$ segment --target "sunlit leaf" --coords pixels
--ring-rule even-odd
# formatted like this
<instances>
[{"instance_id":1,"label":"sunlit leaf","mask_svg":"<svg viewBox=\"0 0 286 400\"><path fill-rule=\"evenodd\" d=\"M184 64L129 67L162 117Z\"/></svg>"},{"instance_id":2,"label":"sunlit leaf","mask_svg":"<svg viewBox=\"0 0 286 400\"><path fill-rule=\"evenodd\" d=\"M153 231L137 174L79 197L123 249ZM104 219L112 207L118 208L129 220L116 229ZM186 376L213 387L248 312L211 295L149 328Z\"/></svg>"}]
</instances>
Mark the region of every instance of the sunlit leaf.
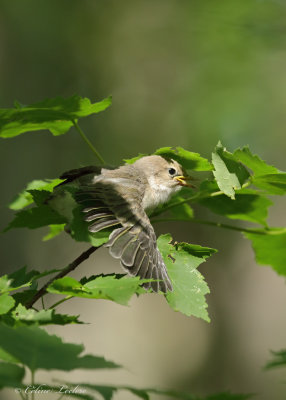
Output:
<instances>
[{"instance_id":1,"label":"sunlit leaf","mask_svg":"<svg viewBox=\"0 0 286 400\"><path fill-rule=\"evenodd\" d=\"M202 157L197 153L191 152L186 150L181 147L164 147L155 151L153 154L158 155L170 159L176 160L180 164L187 170L208 171L212 170L212 166L208 160ZM124 161L129 164L132 164L139 159L147 155L140 153L139 155L130 159L125 159Z\"/></svg>"},{"instance_id":2,"label":"sunlit leaf","mask_svg":"<svg viewBox=\"0 0 286 400\"><path fill-rule=\"evenodd\" d=\"M166 297L169 304L173 309L189 316L193 315L209 322L209 317L207 311L207 304L205 300L205 295L209 293L209 289L203 277L196 268L217 250L213 249L184 243L179 243L175 245L171 244L172 239L170 235L161 235L158 239L158 246L167 267L168 273L173 285L173 291L167 293Z\"/></svg>"},{"instance_id":3,"label":"sunlit leaf","mask_svg":"<svg viewBox=\"0 0 286 400\"><path fill-rule=\"evenodd\" d=\"M139 159L143 157L149 155L147 154L139 153L138 156L134 157L130 159L124 159L123 161L128 164L132 164Z\"/></svg>"},{"instance_id":4,"label":"sunlit leaf","mask_svg":"<svg viewBox=\"0 0 286 400\"><path fill-rule=\"evenodd\" d=\"M54 179L52 180L35 180L29 183L26 188L15 197L13 201L9 204L9 208L15 210L19 210L33 203L33 197L30 191L32 190L52 192L54 187L64 181L61 179Z\"/></svg>"},{"instance_id":5,"label":"sunlit leaf","mask_svg":"<svg viewBox=\"0 0 286 400\"><path fill-rule=\"evenodd\" d=\"M111 300L123 305L127 305L129 300L146 280L142 280L138 277L129 277L123 276L117 277L114 275L108 275L102 276L93 277L88 280L82 280L83 284L70 277L66 277L56 280L48 287L47 292L86 298L103 299Z\"/></svg>"},{"instance_id":6,"label":"sunlit leaf","mask_svg":"<svg viewBox=\"0 0 286 400\"><path fill-rule=\"evenodd\" d=\"M41 102L26 106L8 109L0 109L0 137L7 138L13 137L25 132L39 130L47 129L51 131L53 135L60 135L65 133L74 125L72 121L104 110L111 104L111 97L105 99L99 102L92 104L89 99L80 97L75 95L69 98L65 98L59 97L51 99L47 99Z\"/></svg>"},{"instance_id":7,"label":"sunlit leaf","mask_svg":"<svg viewBox=\"0 0 286 400\"><path fill-rule=\"evenodd\" d=\"M213 169L212 166L208 160L202 157L197 153L191 152L180 147L174 147L176 148L168 147L164 147L156 150L154 154L171 159L173 159L183 166L187 170L205 171L209 171Z\"/></svg>"},{"instance_id":8,"label":"sunlit leaf","mask_svg":"<svg viewBox=\"0 0 286 400\"><path fill-rule=\"evenodd\" d=\"M245 167L235 159L233 155L224 148L223 147L220 142L219 142L215 149L214 153L212 153L212 162L214 166L213 174L221 191L232 199L236 198L235 197L235 190L241 189L242 184L248 179L250 175Z\"/></svg>"},{"instance_id":9,"label":"sunlit leaf","mask_svg":"<svg viewBox=\"0 0 286 400\"><path fill-rule=\"evenodd\" d=\"M233 155L236 160L241 162L249 168L250 168L255 176L263 175L268 174L273 174L278 173L278 169L273 166L269 165L264 161L261 159L256 155L252 154L249 148L249 147L246 146L241 149L238 149L234 151Z\"/></svg>"},{"instance_id":10,"label":"sunlit leaf","mask_svg":"<svg viewBox=\"0 0 286 400\"><path fill-rule=\"evenodd\" d=\"M15 304L15 300L7 293L3 293L5 294L0 295L0 315L5 314L12 308L13 308Z\"/></svg>"},{"instance_id":11,"label":"sunlit leaf","mask_svg":"<svg viewBox=\"0 0 286 400\"><path fill-rule=\"evenodd\" d=\"M52 225L49 225L49 229L50 229L49 233L45 235L42 239L43 241L47 241L52 239L64 231L66 224L56 224Z\"/></svg>"},{"instance_id":12,"label":"sunlit leaf","mask_svg":"<svg viewBox=\"0 0 286 400\"><path fill-rule=\"evenodd\" d=\"M30 271L26 271L26 266L23 267L8 275L1 276L0 279L0 293L4 293L16 290L21 288L30 286L35 277L35 276L39 276L39 272L34 270Z\"/></svg>"},{"instance_id":13,"label":"sunlit leaf","mask_svg":"<svg viewBox=\"0 0 286 400\"><path fill-rule=\"evenodd\" d=\"M78 324L83 323L78 320L78 316L74 316L62 314L56 314L54 309L43 310L37 311L33 309L26 309L22 304L18 304L15 310L12 311L12 316L16 322L20 322L23 324L31 325L32 324L44 325L51 324L63 325L67 324L76 323Z\"/></svg>"},{"instance_id":14,"label":"sunlit leaf","mask_svg":"<svg viewBox=\"0 0 286 400\"><path fill-rule=\"evenodd\" d=\"M245 232L244 235L247 238L252 241L252 246L255 252L255 257L258 264L266 265L270 265L278 274L282 275L286 275L286 228L271 228L273 229L250 232Z\"/></svg>"}]
</instances>

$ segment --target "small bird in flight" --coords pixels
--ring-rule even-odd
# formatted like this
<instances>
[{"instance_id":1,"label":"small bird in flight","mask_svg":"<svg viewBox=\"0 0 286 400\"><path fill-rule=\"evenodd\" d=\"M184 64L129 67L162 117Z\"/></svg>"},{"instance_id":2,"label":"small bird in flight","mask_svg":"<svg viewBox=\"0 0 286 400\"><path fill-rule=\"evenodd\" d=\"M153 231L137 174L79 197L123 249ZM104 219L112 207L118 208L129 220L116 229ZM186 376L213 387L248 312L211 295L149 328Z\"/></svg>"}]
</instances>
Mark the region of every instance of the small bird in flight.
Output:
<instances>
[{"instance_id":1,"label":"small bird in flight","mask_svg":"<svg viewBox=\"0 0 286 400\"><path fill-rule=\"evenodd\" d=\"M132 276L138 276L142 279L155 279L143 285L146 289L151 289L156 292L161 291L165 293L173 289L166 267L157 245L155 232L148 216L156 207L166 202L184 186L192 186L187 183L188 178L178 162L155 155L140 158L132 164L128 164L115 169L108 169L101 167L86 167L66 172L61 178L67 180L63 183L75 182L79 185L74 198L83 208L84 219L89 223L88 229L92 234L107 228L113 228L108 241L105 245L109 250L112 257L120 260L124 269Z\"/></svg>"}]
</instances>

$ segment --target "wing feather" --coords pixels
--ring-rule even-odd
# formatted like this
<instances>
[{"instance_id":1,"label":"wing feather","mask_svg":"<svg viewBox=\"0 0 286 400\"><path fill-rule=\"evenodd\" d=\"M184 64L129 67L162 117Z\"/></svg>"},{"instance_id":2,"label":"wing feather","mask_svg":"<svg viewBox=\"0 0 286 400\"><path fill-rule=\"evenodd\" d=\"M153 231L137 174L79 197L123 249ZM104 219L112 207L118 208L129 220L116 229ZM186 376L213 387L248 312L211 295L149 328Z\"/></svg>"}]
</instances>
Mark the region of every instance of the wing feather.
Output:
<instances>
[{"instance_id":1,"label":"wing feather","mask_svg":"<svg viewBox=\"0 0 286 400\"><path fill-rule=\"evenodd\" d=\"M139 182L135 185L132 179L129 186L126 178L123 185L116 185L116 178L110 179L105 179L101 177L90 186L83 186L75 195L76 201L84 207L85 220L90 223L89 228L89 232L98 232L103 229L119 226L113 230L109 237L109 241L105 245L109 250L111 256L120 260L123 267L131 276L138 276L142 279L153 279L156 281L145 283L143 286L147 289L152 288L154 292L172 290L172 285L167 272L166 267L157 246L155 233L147 215L142 206L142 201L144 193L144 186ZM116 174L116 170L112 172Z\"/></svg>"}]
</instances>

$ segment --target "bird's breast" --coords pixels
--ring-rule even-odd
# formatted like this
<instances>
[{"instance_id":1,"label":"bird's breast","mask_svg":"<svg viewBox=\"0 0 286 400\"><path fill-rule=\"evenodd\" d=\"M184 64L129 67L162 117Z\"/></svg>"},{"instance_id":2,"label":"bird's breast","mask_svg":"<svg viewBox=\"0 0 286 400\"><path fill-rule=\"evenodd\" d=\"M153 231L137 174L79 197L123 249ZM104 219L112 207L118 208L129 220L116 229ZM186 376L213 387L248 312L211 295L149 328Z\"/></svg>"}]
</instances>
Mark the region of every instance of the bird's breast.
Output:
<instances>
[{"instance_id":1,"label":"bird's breast","mask_svg":"<svg viewBox=\"0 0 286 400\"><path fill-rule=\"evenodd\" d=\"M158 184L152 177L147 180L149 184L145 191L145 193L142 201L142 205L145 210L152 210L154 209L161 204L163 204L167 202L175 191L172 188L167 186L163 184Z\"/></svg>"}]
</instances>

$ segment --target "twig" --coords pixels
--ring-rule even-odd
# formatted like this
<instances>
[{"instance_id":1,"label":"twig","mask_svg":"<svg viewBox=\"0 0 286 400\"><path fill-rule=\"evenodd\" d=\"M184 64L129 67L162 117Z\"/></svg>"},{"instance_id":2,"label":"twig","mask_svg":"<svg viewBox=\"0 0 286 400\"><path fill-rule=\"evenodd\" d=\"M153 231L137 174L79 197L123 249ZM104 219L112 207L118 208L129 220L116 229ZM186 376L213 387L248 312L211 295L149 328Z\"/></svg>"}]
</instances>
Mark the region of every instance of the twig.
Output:
<instances>
[{"instance_id":1,"label":"twig","mask_svg":"<svg viewBox=\"0 0 286 400\"><path fill-rule=\"evenodd\" d=\"M33 389L34 389L35 379L35 370L31 370L31 385ZM34 390L32 392L31 399L34 400L35 398L35 394Z\"/></svg>"},{"instance_id":2,"label":"twig","mask_svg":"<svg viewBox=\"0 0 286 400\"><path fill-rule=\"evenodd\" d=\"M175 218L157 218L155 219L151 219L152 224L153 223L166 222L188 222L192 223L208 225L211 226L221 228L238 231L241 232L264 235L277 235L282 233L286 233L286 228L282 228L278 230L272 230L265 228L266 229L245 228L227 224L205 220L193 218L188 220L179 220Z\"/></svg>"},{"instance_id":3,"label":"twig","mask_svg":"<svg viewBox=\"0 0 286 400\"><path fill-rule=\"evenodd\" d=\"M57 279L64 277L66 275L73 270L84 261L89 258L90 255L98 249L101 246L97 247L92 246L85 251L70 264L62 270L55 276L48 281L33 297L26 305L26 308L31 308L35 302L48 292L46 290L50 284Z\"/></svg>"},{"instance_id":4,"label":"twig","mask_svg":"<svg viewBox=\"0 0 286 400\"><path fill-rule=\"evenodd\" d=\"M92 151L96 156L100 162L100 163L105 164L105 162L101 155L99 153L94 146L87 137L79 126L75 120L72 120L72 122L75 128L78 132L82 138L87 144Z\"/></svg>"},{"instance_id":5,"label":"twig","mask_svg":"<svg viewBox=\"0 0 286 400\"><path fill-rule=\"evenodd\" d=\"M71 295L70 295L66 296L67 297L61 299L49 307L49 309L53 309L64 302L74 297Z\"/></svg>"},{"instance_id":6,"label":"twig","mask_svg":"<svg viewBox=\"0 0 286 400\"><path fill-rule=\"evenodd\" d=\"M184 204L190 202L194 202L198 201L202 199L214 197L219 196L224 194L223 191L214 191L216 192L208 193L202 193L198 192L191 196L182 200L180 200L174 203L172 203L166 206L162 209L158 211L153 212L151 216L152 218L158 216L167 211L173 208ZM241 187L244 189L248 187L251 183L252 182L247 182Z\"/></svg>"}]
</instances>

